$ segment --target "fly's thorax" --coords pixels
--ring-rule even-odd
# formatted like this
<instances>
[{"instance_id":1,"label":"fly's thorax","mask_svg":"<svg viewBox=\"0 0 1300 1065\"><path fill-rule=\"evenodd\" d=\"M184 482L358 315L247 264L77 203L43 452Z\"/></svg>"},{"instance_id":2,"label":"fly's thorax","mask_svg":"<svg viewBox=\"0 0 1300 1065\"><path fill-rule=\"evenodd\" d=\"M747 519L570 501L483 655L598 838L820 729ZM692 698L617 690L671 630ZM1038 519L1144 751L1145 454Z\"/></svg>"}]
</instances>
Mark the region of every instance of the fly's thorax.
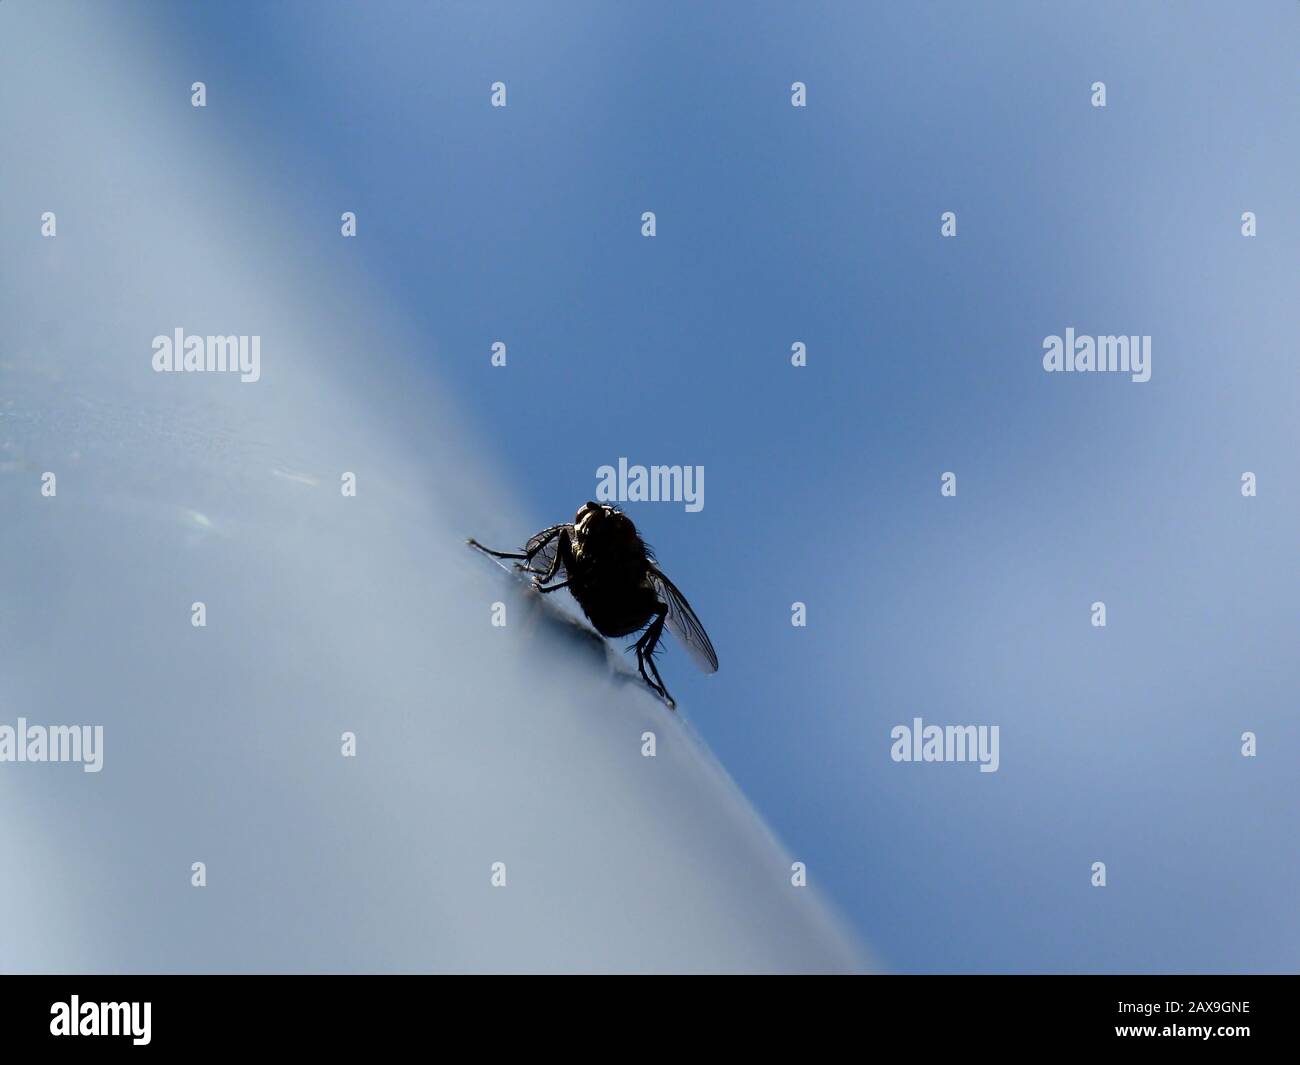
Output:
<instances>
[{"instance_id":1,"label":"fly's thorax","mask_svg":"<svg viewBox=\"0 0 1300 1065\"><path fill-rule=\"evenodd\" d=\"M630 542L621 536L609 536L602 530L587 535L573 545L573 562L569 572L570 587L575 597L581 600L601 599L620 601L636 596L643 585L649 564L643 546L637 538Z\"/></svg>"},{"instance_id":2,"label":"fly's thorax","mask_svg":"<svg viewBox=\"0 0 1300 1065\"><path fill-rule=\"evenodd\" d=\"M639 573L645 568L646 558L644 545L629 524L625 526L610 524L600 526L578 537L575 546L575 556L582 558L590 564L609 571L635 570Z\"/></svg>"}]
</instances>

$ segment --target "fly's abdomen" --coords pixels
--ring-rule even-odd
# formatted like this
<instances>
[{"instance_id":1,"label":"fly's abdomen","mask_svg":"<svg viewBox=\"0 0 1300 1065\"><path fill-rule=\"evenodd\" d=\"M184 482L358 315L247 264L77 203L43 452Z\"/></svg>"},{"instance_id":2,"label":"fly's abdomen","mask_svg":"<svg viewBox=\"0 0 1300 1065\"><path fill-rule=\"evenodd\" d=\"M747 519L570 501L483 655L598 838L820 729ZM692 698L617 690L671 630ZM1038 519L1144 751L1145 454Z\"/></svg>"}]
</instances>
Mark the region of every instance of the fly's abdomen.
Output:
<instances>
[{"instance_id":1,"label":"fly's abdomen","mask_svg":"<svg viewBox=\"0 0 1300 1065\"><path fill-rule=\"evenodd\" d=\"M644 627L653 615L657 606L657 598L644 580L644 564L631 557L596 557L586 554L580 575L570 575L570 590L595 628L604 635L613 637L627 635Z\"/></svg>"},{"instance_id":2,"label":"fly's abdomen","mask_svg":"<svg viewBox=\"0 0 1300 1065\"><path fill-rule=\"evenodd\" d=\"M657 600L649 589L634 589L629 592L610 594L603 589L585 597L575 596L594 627L603 635L610 637L620 637L639 631L652 619L657 606Z\"/></svg>"}]
</instances>

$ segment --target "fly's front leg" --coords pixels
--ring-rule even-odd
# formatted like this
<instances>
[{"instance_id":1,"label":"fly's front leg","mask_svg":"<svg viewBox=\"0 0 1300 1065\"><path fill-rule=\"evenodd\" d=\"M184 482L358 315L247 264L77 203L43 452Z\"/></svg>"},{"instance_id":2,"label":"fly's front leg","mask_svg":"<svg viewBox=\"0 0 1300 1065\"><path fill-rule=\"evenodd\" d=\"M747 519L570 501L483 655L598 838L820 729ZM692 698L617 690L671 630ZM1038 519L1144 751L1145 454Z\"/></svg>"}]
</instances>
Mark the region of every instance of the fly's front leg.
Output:
<instances>
[{"instance_id":1,"label":"fly's front leg","mask_svg":"<svg viewBox=\"0 0 1300 1065\"><path fill-rule=\"evenodd\" d=\"M524 564L517 566L520 570L534 575L536 584L537 574L543 574L543 570L533 568L532 563L533 559L547 547L558 536L567 536L567 526L560 525L555 527L552 532L537 543L532 549L522 556L525 560ZM549 581L549 576L540 579ZM554 570L553 563L550 570ZM554 576L553 571L550 576Z\"/></svg>"},{"instance_id":2,"label":"fly's front leg","mask_svg":"<svg viewBox=\"0 0 1300 1065\"><path fill-rule=\"evenodd\" d=\"M559 538L554 556L548 569L543 575L534 578L534 584L541 592L548 592L555 591L568 586L568 581L548 587L543 587L555 578L562 566L568 574L572 572L573 557L570 538L567 528L562 528L558 533Z\"/></svg>"},{"instance_id":3,"label":"fly's front leg","mask_svg":"<svg viewBox=\"0 0 1300 1065\"><path fill-rule=\"evenodd\" d=\"M467 544L490 556L505 559L514 559L527 560L529 556L522 553L513 553L497 551L486 547L473 538L466 540Z\"/></svg>"},{"instance_id":4,"label":"fly's front leg","mask_svg":"<svg viewBox=\"0 0 1300 1065\"><path fill-rule=\"evenodd\" d=\"M465 541L471 546L492 557L503 559L518 560L515 568L524 572L536 575L544 571L534 569L531 565L532 560L564 530L564 526L557 526L550 534L546 536L530 550L526 552L504 552L488 548L472 538Z\"/></svg>"}]
</instances>

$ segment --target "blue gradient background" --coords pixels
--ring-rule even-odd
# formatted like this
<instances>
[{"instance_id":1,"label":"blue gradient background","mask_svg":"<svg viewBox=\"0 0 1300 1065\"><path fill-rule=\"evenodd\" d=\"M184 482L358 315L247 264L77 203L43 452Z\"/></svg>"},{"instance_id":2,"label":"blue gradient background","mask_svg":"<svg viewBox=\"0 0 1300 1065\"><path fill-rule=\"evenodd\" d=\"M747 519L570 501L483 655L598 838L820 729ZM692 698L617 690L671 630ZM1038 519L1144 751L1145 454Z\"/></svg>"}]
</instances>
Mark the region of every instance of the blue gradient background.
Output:
<instances>
[{"instance_id":1,"label":"blue gradient background","mask_svg":"<svg viewBox=\"0 0 1300 1065\"><path fill-rule=\"evenodd\" d=\"M664 675L719 760L888 968L900 971L1295 971L1300 965L1297 724L1297 217L1296 3L1210 4L125 4L121 12L139 25L136 77L189 113L189 82L206 81L210 106L188 114L229 169L193 167L158 143L156 170L206 197L244 170L293 194L248 254L293 272L302 247L357 273L421 339L402 355L462 417L467 432L440 437L445 456L470 449L504 474L529 527L464 530L519 541L593 495L597 466L618 461L704 465L706 508L631 503L628 508L714 635L723 670L705 679L670 649ZM892 763L889 730L913 719L1001 726L1001 769ZM1043 373L1041 339L1065 331L1152 335L1152 380ZM359 238L337 238L342 210L358 212ZM940 239L940 213L958 213L958 238ZM494 80L508 83L509 107L488 107ZM508 343L509 368L488 365L493 341ZM1259 498L1240 497L1242 471L1259 475ZM793 600L809 604L806 630L788 623ZM939 497L944 470L958 473L958 498ZM1259 757L1240 756L1242 731L1259 734ZM806 110L788 104L794 80L809 85ZM793 341L808 344L808 368L789 367ZM1107 602L1108 627L1089 626L1092 601ZM1260 235L1242 239L1239 216L1255 211ZM1108 107L1088 105L1093 81L1107 83ZM657 212L658 236L639 236L644 210ZM1096 860L1109 869L1104 891L1088 883Z\"/></svg>"}]
</instances>

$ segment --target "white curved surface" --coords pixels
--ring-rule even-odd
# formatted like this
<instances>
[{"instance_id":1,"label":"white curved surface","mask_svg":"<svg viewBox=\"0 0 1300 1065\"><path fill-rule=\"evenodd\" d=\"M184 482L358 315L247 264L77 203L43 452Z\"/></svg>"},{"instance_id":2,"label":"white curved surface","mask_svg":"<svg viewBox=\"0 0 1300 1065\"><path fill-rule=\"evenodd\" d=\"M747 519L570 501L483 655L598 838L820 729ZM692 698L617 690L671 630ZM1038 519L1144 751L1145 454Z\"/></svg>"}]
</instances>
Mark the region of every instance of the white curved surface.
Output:
<instances>
[{"instance_id":1,"label":"white curved surface","mask_svg":"<svg viewBox=\"0 0 1300 1065\"><path fill-rule=\"evenodd\" d=\"M340 286L312 264L329 251L275 230L291 191L204 146L183 108L166 108L140 62L150 46L96 8L3 5L0 130L28 153L7 160L3 260L13 272L0 289L0 722L104 725L104 771L90 775L71 765L0 765L0 909L11 916L0 949L3 971L841 971L863 967L863 955L813 890L790 886L790 858L688 728L642 691L610 684L594 660L553 637L512 598L507 628L489 625L489 605L506 594L500 576L463 548L466 533L507 545L549 518L512 512L510 489L473 458L473 444L404 354L423 346L364 285ZM256 332L264 338L261 382L151 372L150 338L179 326L196 333ZM60 236L42 241L36 220L57 202ZM190 887L191 862L206 862L208 887ZM206 602L207 628L190 626L190 602ZM338 491L343 470L359 476L355 500ZM358 757L340 757L342 732L357 733ZM39 494L42 472L58 473L57 497ZM641 757L644 731L658 734L658 757ZM488 881L495 861L507 863L507 888Z\"/></svg>"}]
</instances>

